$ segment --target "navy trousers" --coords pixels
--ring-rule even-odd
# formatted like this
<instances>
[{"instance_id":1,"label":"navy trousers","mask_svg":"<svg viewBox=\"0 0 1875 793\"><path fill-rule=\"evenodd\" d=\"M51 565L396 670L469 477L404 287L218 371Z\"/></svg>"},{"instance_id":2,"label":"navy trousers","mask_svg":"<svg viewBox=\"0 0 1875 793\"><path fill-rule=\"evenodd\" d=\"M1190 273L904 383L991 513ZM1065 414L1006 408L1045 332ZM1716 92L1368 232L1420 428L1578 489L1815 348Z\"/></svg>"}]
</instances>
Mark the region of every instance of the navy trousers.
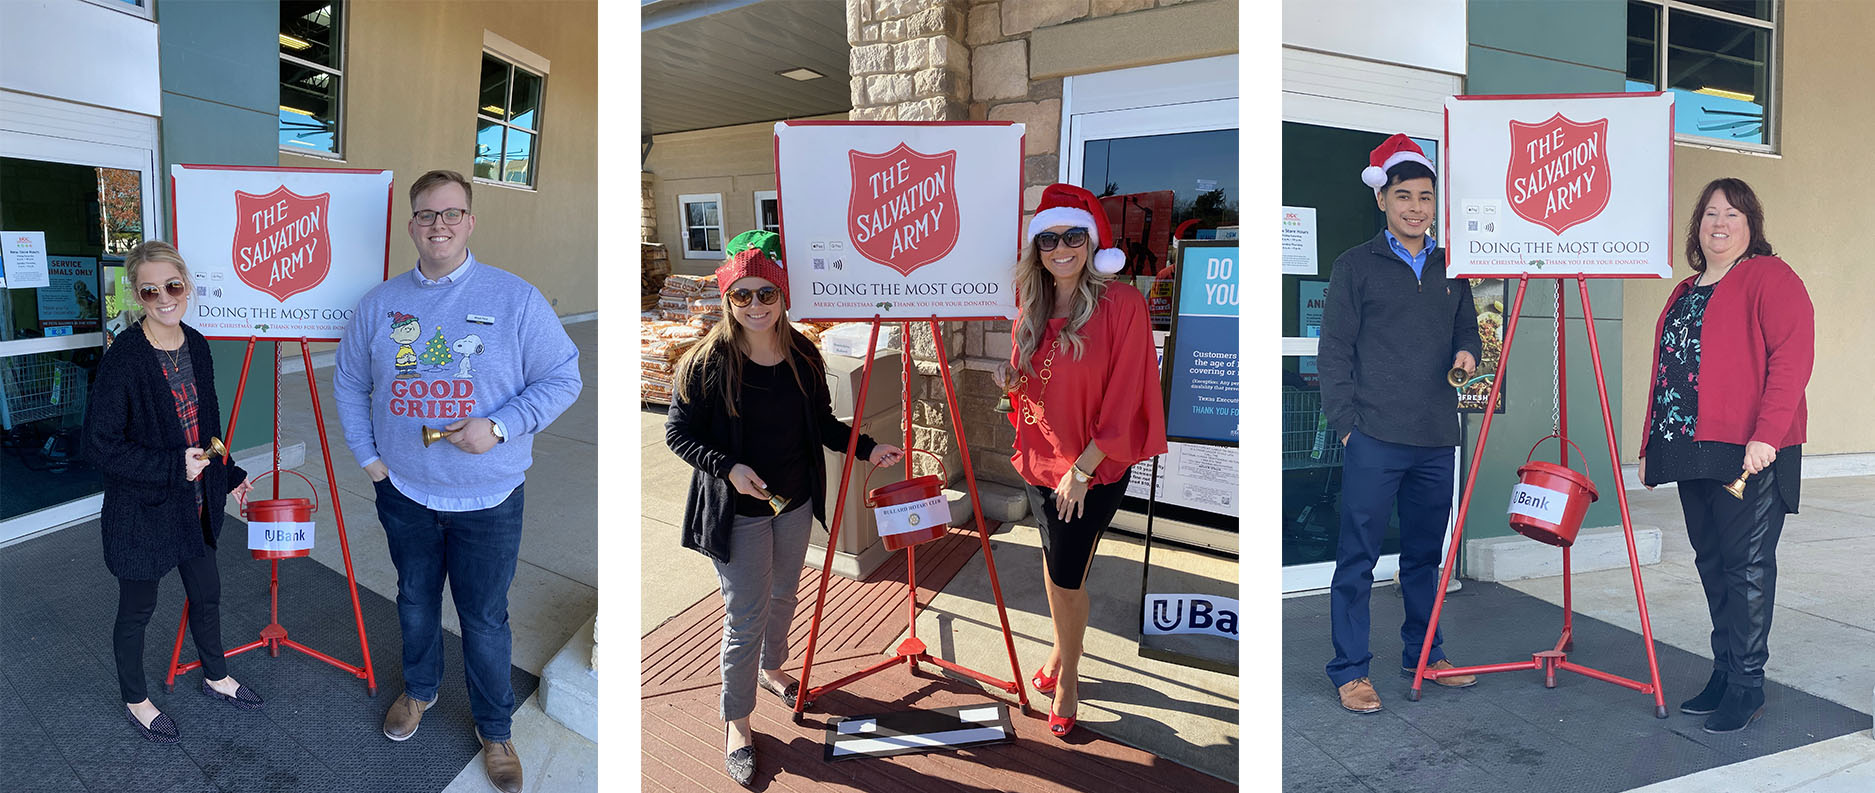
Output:
<instances>
[{"instance_id":1,"label":"navy trousers","mask_svg":"<svg viewBox=\"0 0 1875 793\"><path fill-rule=\"evenodd\" d=\"M1357 429L1352 432L1344 451L1340 533L1331 590L1331 631L1335 656L1325 669L1336 687L1369 675L1370 601L1374 570L1396 501L1400 518L1400 584L1406 615L1401 630L1403 668L1416 667L1438 587L1441 547L1449 519L1455 468L1453 446L1423 447L1386 442L1367 436ZM1428 664L1443 659L1442 638L1435 633Z\"/></svg>"}]
</instances>

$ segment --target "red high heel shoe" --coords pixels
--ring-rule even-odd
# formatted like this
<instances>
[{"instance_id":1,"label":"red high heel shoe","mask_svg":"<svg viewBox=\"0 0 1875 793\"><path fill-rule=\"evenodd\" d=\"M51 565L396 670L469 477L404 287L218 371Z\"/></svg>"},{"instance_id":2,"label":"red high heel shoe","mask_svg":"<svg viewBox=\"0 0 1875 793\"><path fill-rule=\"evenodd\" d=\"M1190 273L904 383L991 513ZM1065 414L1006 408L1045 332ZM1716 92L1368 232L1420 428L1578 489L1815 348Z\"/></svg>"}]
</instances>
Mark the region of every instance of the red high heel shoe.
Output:
<instances>
[{"instance_id":1,"label":"red high heel shoe","mask_svg":"<svg viewBox=\"0 0 1875 793\"><path fill-rule=\"evenodd\" d=\"M1059 739L1065 740L1075 727L1077 718L1073 716L1064 717L1054 714L1051 709L1048 722L1050 732Z\"/></svg>"},{"instance_id":2,"label":"red high heel shoe","mask_svg":"<svg viewBox=\"0 0 1875 793\"><path fill-rule=\"evenodd\" d=\"M1045 695L1052 695L1056 688L1060 676L1049 677L1044 675L1043 668L1038 668L1030 681L1034 689L1039 693Z\"/></svg>"}]
</instances>

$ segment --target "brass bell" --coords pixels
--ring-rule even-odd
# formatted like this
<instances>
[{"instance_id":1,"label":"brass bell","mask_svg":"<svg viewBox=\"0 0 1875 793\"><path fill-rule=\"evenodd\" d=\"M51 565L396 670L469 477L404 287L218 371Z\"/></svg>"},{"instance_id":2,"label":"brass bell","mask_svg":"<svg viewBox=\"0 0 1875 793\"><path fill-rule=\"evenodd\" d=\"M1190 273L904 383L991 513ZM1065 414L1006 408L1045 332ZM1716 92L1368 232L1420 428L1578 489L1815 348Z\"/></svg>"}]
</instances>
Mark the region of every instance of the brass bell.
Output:
<instances>
[{"instance_id":1,"label":"brass bell","mask_svg":"<svg viewBox=\"0 0 1875 793\"><path fill-rule=\"evenodd\" d=\"M204 459L212 460L217 457L224 457L228 455L228 450L224 444L219 438L211 437L205 447L203 455Z\"/></svg>"},{"instance_id":2,"label":"brass bell","mask_svg":"<svg viewBox=\"0 0 1875 793\"><path fill-rule=\"evenodd\" d=\"M1446 378L1449 384L1455 388L1459 388L1464 386L1468 378L1468 374L1466 370L1461 367L1453 367L1448 373Z\"/></svg>"},{"instance_id":3,"label":"brass bell","mask_svg":"<svg viewBox=\"0 0 1875 793\"><path fill-rule=\"evenodd\" d=\"M774 513L778 515L785 511L790 503L788 499L777 495L770 495L767 501Z\"/></svg>"},{"instance_id":4,"label":"brass bell","mask_svg":"<svg viewBox=\"0 0 1875 793\"><path fill-rule=\"evenodd\" d=\"M1737 479L1722 488L1736 499L1742 500L1744 497L1744 490L1747 480L1751 474L1747 471L1742 473Z\"/></svg>"},{"instance_id":5,"label":"brass bell","mask_svg":"<svg viewBox=\"0 0 1875 793\"><path fill-rule=\"evenodd\" d=\"M1011 391L1005 391L1000 394L999 400L993 409L999 413L1008 414L1015 412L1012 402Z\"/></svg>"},{"instance_id":6,"label":"brass bell","mask_svg":"<svg viewBox=\"0 0 1875 793\"><path fill-rule=\"evenodd\" d=\"M426 426L422 426L422 433L423 445L427 448L437 441L448 437L455 433L452 431L446 431Z\"/></svg>"}]
</instances>

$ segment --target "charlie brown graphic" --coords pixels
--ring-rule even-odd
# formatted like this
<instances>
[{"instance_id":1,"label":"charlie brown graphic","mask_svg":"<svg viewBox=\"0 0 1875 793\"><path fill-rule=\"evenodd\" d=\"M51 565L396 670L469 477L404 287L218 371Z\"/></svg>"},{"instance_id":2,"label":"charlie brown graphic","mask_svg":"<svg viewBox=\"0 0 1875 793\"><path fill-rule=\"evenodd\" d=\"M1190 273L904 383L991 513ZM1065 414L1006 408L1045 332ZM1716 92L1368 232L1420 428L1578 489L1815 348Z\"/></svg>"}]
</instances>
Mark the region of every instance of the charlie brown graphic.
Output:
<instances>
[{"instance_id":1,"label":"charlie brown graphic","mask_svg":"<svg viewBox=\"0 0 1875 793\"><path fill-rule=\"evenodd\" d=\"M396 377L405 379L417 377L418 356L411 345L421 336L421 324L415 316L393 311L386 314L392 319L390 338L399 345L393 360L394 366L398 373Z\"/></svg>"}]
</instances>

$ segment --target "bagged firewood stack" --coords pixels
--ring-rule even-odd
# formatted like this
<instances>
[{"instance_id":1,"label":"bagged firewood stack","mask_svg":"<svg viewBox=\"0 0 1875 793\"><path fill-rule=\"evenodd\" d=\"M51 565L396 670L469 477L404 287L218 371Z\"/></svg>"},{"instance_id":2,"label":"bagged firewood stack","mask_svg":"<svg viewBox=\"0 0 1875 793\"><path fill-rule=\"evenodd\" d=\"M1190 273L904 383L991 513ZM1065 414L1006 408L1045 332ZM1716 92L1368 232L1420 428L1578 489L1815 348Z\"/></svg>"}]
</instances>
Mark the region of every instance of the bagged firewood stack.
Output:
<instances>
[{"instance_id":1,"label":"bagged firewood stack","mask_svg":"<svg viewBox=\"0 0 1875 793\"><path fill-rule=\"evenodd\" d=\"M643 243L641 257L641 310L651 310L657 307L659 293L670 274L670 267L668 253L662 244L652 243Z\"/></svg>"},{"instance_id":2,"label":"bagged firewood stack","mask_svg":"<svg viewBox=\"0 0 1875 793\"><path fill-rule=\"evenodd\" d=\"M668 275L642 314L641 335L642 398L646 401L661 404L670 404L674 372L678 360L718 322L723 321L722 302L713 274L704 276Z\"/></svg>"}]
</instances>

